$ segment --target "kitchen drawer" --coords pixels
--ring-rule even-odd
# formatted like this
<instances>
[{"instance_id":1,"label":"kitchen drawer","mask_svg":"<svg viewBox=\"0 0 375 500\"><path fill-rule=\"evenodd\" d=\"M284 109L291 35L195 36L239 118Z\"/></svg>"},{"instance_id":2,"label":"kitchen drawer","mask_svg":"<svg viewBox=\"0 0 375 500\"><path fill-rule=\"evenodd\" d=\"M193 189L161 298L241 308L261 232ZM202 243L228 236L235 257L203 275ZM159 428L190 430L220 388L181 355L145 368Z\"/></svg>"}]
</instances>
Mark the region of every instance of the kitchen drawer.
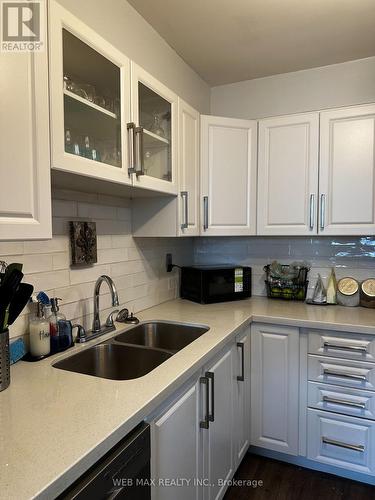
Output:
<instances>
[{"instance_id":1,"label":"kitchen drawer","mask_svg":"<svg viewBox=\"0 0 375 500\"><path fill-rule=\"evenodd\" d=\"M308 350L310 354L323 355L348 359L359 360L370 362L375 362L375 336L352 334L346 334L332 332L324 333L320 331L310 331L308 335Z\"/></svg>"},{"instance_id":2,"label":"kitchen drawer","mask_svg":"<svg viewBox=\"0 0 375 500\"><path fill-rule=\"evenodd\" d=\"M375 474L375 422L373 421L340 415L332 413L308 409L308 429L307 458L312 460L331 465L366 474Z\"/></svg>"},{"instance_id":3,"label":"kitchen drawer","mask_svg":"<svg viewBox=\"0 0 375 500\"><path fill-rule=\"evenodd\" d=\"M375 420L375 392L361 390L313 382L308 382L308 406L316 409L334 412L346 415Z\"/></svg>"},{"instance_id":4,"label":"kitchen drawer","mask_svg":"<svg viewBox=\"0 0 375 500\"><path fill-rule=\"evenodd\" d=\"M313 381L330 384L369 390L375 391L375 363L370 363L357 361L345 360L321 356L308 355L308 380Z\"/></svg>"}]
</instances>

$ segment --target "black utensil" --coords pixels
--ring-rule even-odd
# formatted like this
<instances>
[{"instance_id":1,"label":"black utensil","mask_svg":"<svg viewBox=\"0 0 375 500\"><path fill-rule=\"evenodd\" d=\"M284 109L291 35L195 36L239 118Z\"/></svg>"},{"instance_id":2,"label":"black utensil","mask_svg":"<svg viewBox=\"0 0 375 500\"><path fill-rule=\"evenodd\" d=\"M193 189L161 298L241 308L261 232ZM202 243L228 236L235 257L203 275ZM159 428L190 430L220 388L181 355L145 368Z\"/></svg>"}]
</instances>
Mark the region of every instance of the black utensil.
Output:
<instances>
[{"instance_id":1,"label":"black utensil","mask_svg":"<svg viewBox=\"0 0 375 500\"><path fill-rule=\"evenodd\" d=\"M8 309L9 305L13 298L24 276L22 272L15 268L4 280L0 288L0 327L1 331L7 328L8 318Z\"/></svg>"},{"instance_id":2,"label":"black utensil","mask_svg":"<svg viewBox=\"0 0 375 500\"><path fill-rule=\"evenodd\" d=\"M9 310L8 325L12 325L29 301L34 289L32 285L25 283L20 283L19 287L12 300L9 306Z\"/></svg>"}]
</instances>

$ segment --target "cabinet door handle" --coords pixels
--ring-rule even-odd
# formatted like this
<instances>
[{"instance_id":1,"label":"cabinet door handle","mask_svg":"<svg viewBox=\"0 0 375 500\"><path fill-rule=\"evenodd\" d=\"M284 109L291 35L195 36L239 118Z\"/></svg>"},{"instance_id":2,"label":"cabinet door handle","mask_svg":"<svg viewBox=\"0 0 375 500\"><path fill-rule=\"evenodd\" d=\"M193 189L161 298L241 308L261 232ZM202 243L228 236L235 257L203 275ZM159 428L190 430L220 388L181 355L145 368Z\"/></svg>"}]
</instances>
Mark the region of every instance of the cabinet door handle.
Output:
<instances>
[{"instance_id":1,"label":"cabinet door handle","mask_svg":"<svg viewBox=\"0 0 375 500\"><path fill-rule=\"evenodd\" d=\"M188 192L186 191L181 191L181 197L184 203L184 221L185 222L181 223L181 229L188 229Z\"/></svg>"},{"instance_id":2,"label":"cabinet door handle","mask_svg":"<svg viewBox=\"0 0 375 500\"><path fill-rule=\"evenodd\" d=\"M322 437L322 443L351 450L356 451L363 453L365 451L365 447L362 445L356 445L350 444L335 440L326 437Z\"/></svg>"},{"instance_id":3,"label":"cabinet door handle","mask_svg":"<svg viewBox=\"0 0 375 500\"><path fill-rule=\"evenodd\" d=\"M208 415L208 417L209 421L214 422L215 417L214 404L214 392L215 388L214 379L214 373L212 372L206 372L205 375L207 378L207 379L211 380L211 411Z\"/></svg>"},{"instance_id":4,"label":"cabinet door handle","mask_svg":"<svg viewBox=\"0 0 375 500\"><path fill-rule=\"evenodd\" d=\"M350 374L343 372L336 372L332 370L328 369L324 369L323 371L323 375L326 375L336 377L341 377L349 379L356 380L367 381L367 379L365 375Z\"/></svg>"},{"instance_id":5,"label":"cabinet door handle","mask_svg":"<svg viewBox=\"0 0 375 500\"><path fill-rule=\"evenodd\" d=\"M366 404L361 402L357 402L353 401L345 400L328 396L323 396L323 402L335 404L350 407L364 409L366 409Z\"/></svg>"},{"instance_id":6,"label":"cabinet door handle","mask_svg":"<svg viewBox=\"0 0 375 500\"><path fill-rule=\"evenodd\" d=\"M135 173L135 134L134 132L135 128L135 124L132 122L128 123L127 123L128 145L128 171L129 175Z\"/></svg>"},{"instance_id":7,"label":"cabinet door handle","mask_svg":"<svg viewBox=\"0 0 375 500\"><path fill-rule=\"evenodd\" d=\"M204 216L203 229L206 231L208 228L208 196L204 196L203 198L203 202Z\"/></svg>"},{"instance_id":8,"label":"cabinet door handle","mask_svg":"<svg viewBox=\"0 0 375 500\"><path fill-rule=\"evenodd\" d=\"M359 352L367 353L367 347L363 345L359 346L355 346L349 345L349 346L333 344L329 342L324 342L322 347L329 349L335 349L352 351Z\"/></svg>"},{"instance_id":9,"label":"cabinet door handle","mask_svg":"<svg viewBox=\"0 0 375 500\"><path fill-rule=\"evenodd\" d=\"M325 194L321 194L320 199L320 229L323 230L324 230L325 224L325 208L326 198Z\"/></svg>"},{"instance_id":10,"label":"cabinet door handle","mask_svg":"<svg viewBox=\"0 0 375 500\"><path fill-rule=\"evenodd\" d=\"M310 204L309 208L310 208L309 220L309 224L310 230L312 230L314 229L315 221L315 196L314 194L310 194Z\"/></svg>"},{"instance_id":11,"label":"cabinet door handle","mask_svg":"<svg viewBox=\"0 0 375 500\"><path fill-rule=\"evenodd\" d=\"M237 342L237 347L240 348L241 352L241 375L237 376L237 380L239 381L243 381L245 380L245 376L244 357L244 343L240 342Z\"/></svg>"},{"instance_id":12,"label":"cabinet door handle","mask_svg":"<svg viewBox=\"0 0 375 500\"><path fill-rule=\"evenodd\" d=\"M135 172L137 176L145 175L144 168L144 151L143 146L144 148L143 141L143 127L135 127L135 138L136 146L135 150L137 152L135 153L136 161Z\"/></svg>"},{"instance_id":13,"label":"cabinet door handle","mask_svg":"<svg viewBox=\"0 0 375 500\"><path fill-rule=\"evenodd\" d=\"M200 428L208 429L209 427L209 383L208 379L205 375L204 377L200 377L200 383L205 385L205 403L206 407L205 410L206 414L205 415L204 420L200 421Z\"/></svg>"}]
</instances>

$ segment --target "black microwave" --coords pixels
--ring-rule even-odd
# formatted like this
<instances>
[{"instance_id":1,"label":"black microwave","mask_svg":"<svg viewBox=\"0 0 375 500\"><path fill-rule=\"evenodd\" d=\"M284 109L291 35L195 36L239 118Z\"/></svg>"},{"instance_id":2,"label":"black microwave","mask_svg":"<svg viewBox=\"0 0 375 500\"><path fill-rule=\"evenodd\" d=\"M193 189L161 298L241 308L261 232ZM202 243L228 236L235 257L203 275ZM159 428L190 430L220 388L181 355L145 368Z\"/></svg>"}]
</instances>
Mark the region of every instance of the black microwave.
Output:
<instances>
[{"instance_id":1,"label":"black microwave","mask_svg":"<svg viewBox=\"0 0 375 500\"><path fill-rule=\"evenodd\" d=\"M191 266L191 267L181 267L181 279L180 294L181 298L187 299L198 303L205 304L243 299L251 297L251 268L239 266Z\"/></svg>"}]
</instances>

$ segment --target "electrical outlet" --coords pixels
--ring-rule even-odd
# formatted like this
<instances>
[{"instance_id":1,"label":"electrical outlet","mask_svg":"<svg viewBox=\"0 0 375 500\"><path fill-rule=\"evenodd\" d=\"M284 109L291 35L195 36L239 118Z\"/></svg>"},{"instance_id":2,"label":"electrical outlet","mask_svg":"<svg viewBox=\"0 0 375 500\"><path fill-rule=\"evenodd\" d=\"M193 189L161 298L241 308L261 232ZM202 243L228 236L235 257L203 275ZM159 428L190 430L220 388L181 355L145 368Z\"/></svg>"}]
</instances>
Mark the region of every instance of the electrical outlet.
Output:
<instances>
[{"instance_id":1,"label":"electrical outlet","mask_svg":"<svg viewBox=\"0 0 375 500\"><path fill-rule=\"evenodd\" d=\"M168 273L172 271L173 267L172 260L172 255L171 253L167 253L166 256L166 270Z\"/></svg>"}]
</instances>

